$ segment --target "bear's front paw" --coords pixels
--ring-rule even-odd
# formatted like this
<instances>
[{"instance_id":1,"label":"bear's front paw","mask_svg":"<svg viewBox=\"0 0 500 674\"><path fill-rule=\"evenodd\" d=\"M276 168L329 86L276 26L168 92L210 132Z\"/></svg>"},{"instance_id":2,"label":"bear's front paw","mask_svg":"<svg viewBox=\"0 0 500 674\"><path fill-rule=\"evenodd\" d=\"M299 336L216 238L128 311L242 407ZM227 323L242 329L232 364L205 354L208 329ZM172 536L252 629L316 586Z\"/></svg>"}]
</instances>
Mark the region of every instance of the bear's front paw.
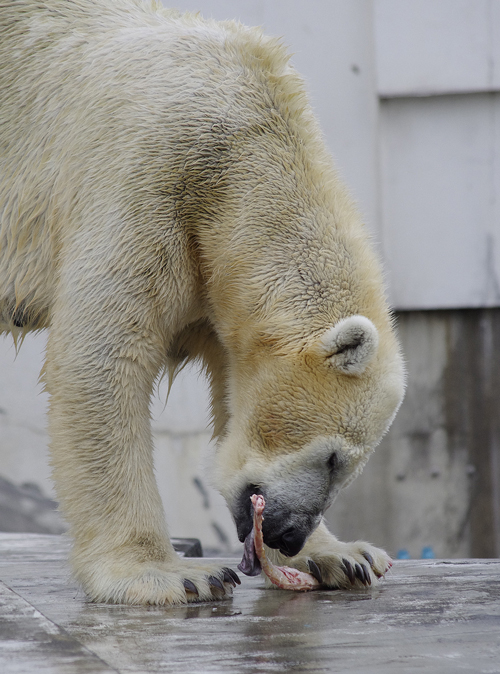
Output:
<instances>
[{"instance_id":1,"label":"bear's front paw","mask_svg":"<svg viewBox=\"0 0 500 674\"><path fill-rule=\"evenodd\" d=\"M221 600L232 596L232 590L240 581L238 575L228 567L198 564L194 562L177 559L170 562L141 564L131 568L114 564L109 566L102 560L84 571L75 573L90 600L97 602L138 605L176 605L191 602Z\"/></svg>"},{"instance_id":2,"label":"bear's front paw","mask_svg":"<svg viewBox=\"0 0 500 674\"><path fill-rule=\"evenodd\" d=\"M299 555L291 561L291 565L299 570L311 573L320 583L323 588L330 589L347 589L353 587L364 587L376 584L392 566L392 561L385 551L360 541L348 543L333 540L326 549L318 550L309 549L306 554Z\"/></svg>"}]
</instances>

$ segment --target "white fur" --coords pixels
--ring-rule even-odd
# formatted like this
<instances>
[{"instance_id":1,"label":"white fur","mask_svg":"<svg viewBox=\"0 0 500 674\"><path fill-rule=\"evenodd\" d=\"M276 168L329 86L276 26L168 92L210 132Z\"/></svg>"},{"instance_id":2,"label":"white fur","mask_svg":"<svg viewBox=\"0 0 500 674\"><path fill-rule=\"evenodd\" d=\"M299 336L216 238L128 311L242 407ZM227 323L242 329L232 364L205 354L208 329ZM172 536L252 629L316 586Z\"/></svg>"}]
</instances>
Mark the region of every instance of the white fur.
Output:
<instances>
[{"instance_id":1,"label":"white fur","mask_svg":"<svg viewBox=\"0 0 500 674\"><path fill-rule=\"evenodd\" d=\"M0 330L21 336L28 330L50 328L44 377L51 397L49 417L52 462L57 491L73 537L72 569L90 597L102 601L163 604L190 600L183 587L185 577L198 585L200 599L212 598L206 574L222 575L219 567L196 568L177 559L169 540L154 475L149 412L151 389L165 368L173 376L186 360L199 358L210 380L215 434L220 440L215 463L220 488L231 504L237 487L260 464L262 476L281 470L278 458L296 453L305 477L319 437L340 443L351 475L360 469L386 429L403 395L402 363L385 300L380 270L357 210L334 171L300 79L279 42L233 22L217 23L134 0L7 0L0 7ZM347 360L320 353L325 334L334 325L329 342L344 343L355 333L363 338ZM293 508L293 490L287 489L287 475L301 473L294 460L282 464L283 487Z\"/></svg>"}]
</instances>

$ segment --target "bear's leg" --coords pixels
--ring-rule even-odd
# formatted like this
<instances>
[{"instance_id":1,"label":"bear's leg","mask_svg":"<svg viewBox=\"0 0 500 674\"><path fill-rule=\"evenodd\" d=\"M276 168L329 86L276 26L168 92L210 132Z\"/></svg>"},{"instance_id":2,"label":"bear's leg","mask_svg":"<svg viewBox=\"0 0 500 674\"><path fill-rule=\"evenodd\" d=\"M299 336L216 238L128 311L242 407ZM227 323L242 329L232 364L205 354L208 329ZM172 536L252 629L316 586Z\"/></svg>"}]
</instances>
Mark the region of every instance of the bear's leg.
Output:
<instances>
[{"instance_id":1,"label":"bear's leg","mask_svg":"<svg viewBox=\"0 0 500 674\"><path fill-rule=\"evenodd\" d=\"M136 604L176 604L192 601L219 599L230 595L237 580L236 574L228 569L181 559L174 551L167 534L162 505L154 477L149 412L150 393L162 358L163 342L146 306L134 306L135 298L129 294L118 307L120 299L110 295L104 296L82 280L65 282L65 296L59 297L53 310L46 364L46 382L51 396L49 418L53 470L57 492L73 538L72 565L75 576L93 601Z\"/></svg>"},{"instance_id":2,"label":"bear's leg","mask_svg":"<svg viewBox=\"0 0 500 674\"><path fill-rule=\"evenodd\" d=\"M313 574L324 588L343 588L360 587L377 584L378 580L383 577L392 565L392 561L385 551L375 547L368 543L360 541L346 543L339 541L327 528L323 521L309 538L298 556L287 558L275 550L265 548L273 562L282 565L287 565Z\"/></svg>"}]
</instances>

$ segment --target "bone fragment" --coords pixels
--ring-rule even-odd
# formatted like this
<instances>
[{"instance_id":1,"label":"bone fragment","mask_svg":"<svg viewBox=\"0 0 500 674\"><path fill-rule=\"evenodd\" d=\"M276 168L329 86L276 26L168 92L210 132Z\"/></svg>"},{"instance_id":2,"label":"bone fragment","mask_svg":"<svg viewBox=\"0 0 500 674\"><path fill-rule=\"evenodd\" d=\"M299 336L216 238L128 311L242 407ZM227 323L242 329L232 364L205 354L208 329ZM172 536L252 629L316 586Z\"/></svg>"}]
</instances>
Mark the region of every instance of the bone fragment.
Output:
<instances>
[{"instance_id":1,"label":"bone fragment","mask_svg":"<svg viewBox=\"0 0 500 674\"><path fill-rule=\"evenodd\" d=\"M254 510L254 539L255 551L261 565L262 570L273 584L282 589L300 591L308 591L319 587L320 583L310 574L290 567L282 566L276 566L267 559L264 547L262 529L263 513L265 506L265 501L262 495L253 494L251 499Z\"/></svg>"}]
</instances>

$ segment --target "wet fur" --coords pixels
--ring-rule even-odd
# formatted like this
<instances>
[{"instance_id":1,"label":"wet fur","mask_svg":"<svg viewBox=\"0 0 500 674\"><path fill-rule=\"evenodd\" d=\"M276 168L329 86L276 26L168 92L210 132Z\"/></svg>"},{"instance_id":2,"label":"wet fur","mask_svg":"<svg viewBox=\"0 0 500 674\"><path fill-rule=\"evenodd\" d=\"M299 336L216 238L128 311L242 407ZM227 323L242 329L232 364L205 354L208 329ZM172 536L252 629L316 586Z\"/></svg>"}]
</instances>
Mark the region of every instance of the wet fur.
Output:
<instances>
[{"instance_id":1,"label":"wet fur","mask_svg":"<svg viewBox=\"0 0 500 674\"><path fill-rule=\"evenodd\" d=\"M60 504L71 526L73 571L92 600L160 604L219 597L231 591L227 581L221 591L209 578L224 578L218 566L198 567L178 559L170 543L153 471L149 402L153 385L165 368L173 375L187 360L200 360L211 382L214 429L219 441L215 477L235 517L241 490L252 481L264 488L269 506L291 518L302 511L312 533L333 493L357 474L393 418L403 394L402 365L384 295L379 267L356 209L334 171L299 78L279 42L233 22L218 23L130 0L6 0L0 7L0 148L0 330L19 337L29 330L50 327L45 368L46 385L51 396L49 418L53 472ZM325 337L339 321L357 315L368 318L379 342L355 374L339 370L324 349ZM323 559L332 581L341 585L335 539L319 527L308 539L308 554ZM332 478L327 464L334 444L342 471ZM198 595L186 590L185 578L197 587Z\"/></svg>"}]
</instances>

